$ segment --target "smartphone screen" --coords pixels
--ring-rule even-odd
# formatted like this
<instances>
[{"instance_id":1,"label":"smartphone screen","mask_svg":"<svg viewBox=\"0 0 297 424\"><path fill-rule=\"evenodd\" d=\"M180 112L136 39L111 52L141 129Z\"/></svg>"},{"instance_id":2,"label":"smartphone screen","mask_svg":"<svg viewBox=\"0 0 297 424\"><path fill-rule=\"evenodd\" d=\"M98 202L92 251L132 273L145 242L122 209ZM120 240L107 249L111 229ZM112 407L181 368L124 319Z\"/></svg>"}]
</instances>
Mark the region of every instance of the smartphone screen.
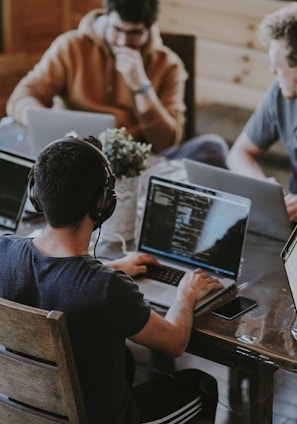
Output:
<instances>
[{"instance_id":1,"label":"smartphone screen","mask_svg":"<svg viewBox=\"0 0 297 424\"><path fill-rule=\"evenodd\" d=\"M221 306L212 312L215 315L228 320L231 320L243 314L258 305L256 301L246 297L240 296L233 299L229 302Z\"/></svg>"}]
</instances>

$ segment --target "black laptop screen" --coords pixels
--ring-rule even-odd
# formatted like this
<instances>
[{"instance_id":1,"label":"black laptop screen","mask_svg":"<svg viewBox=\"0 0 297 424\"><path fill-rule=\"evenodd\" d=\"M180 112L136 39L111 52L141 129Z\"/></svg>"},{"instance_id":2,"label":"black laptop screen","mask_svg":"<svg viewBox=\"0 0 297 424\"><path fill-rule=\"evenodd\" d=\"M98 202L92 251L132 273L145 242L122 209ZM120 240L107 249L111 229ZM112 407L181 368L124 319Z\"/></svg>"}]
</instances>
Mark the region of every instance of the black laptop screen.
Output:
<instances>
[{"instance_id":1,"label":"black laptop screen","mask_svg":"<svg viewBox=\"0 0 297 424\"><path fill-rule=\"evenodd\" d=\"M237 277L238 269L245 235L250 204L249 199L197 186L192 186L182 183L173 182L158 178L151 177L148 189L147 198L138 247L140 251L154 254L161 258L181 261L194 267L202 266L204 269L233 278Z\"/></svg>"},{"instance_id":2,"label":"black laptop screen","mask_svg":"<svg viewBox=\"0 0 297 424\"><path fill-rule=\"evenodd\" d=\"M17 227L26 197L27 177L32 164L30 161L7 153L0 152L0 226L14 231Z\"/></svg>"}]
</instances>

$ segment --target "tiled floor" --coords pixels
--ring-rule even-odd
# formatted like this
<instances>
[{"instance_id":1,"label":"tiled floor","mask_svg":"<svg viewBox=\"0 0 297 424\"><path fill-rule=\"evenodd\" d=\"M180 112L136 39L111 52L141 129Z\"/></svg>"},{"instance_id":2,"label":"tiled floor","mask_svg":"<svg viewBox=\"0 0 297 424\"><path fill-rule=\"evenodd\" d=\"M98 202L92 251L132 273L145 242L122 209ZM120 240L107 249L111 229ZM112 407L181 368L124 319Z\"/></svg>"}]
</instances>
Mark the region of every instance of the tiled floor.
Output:
<instances>
[{"instance_id":1,"label":"tiled floor","mask_svg":"<svg viewBox=\"0 0 297 424\"><path fill-rule=\"evenodd\" d=\"M176 368L195 367L202 369L211 374L217 379L219 390L219 401L216 419L216 424L244 424L249 423L248 414L248 382L244 380L238 389L230 393L229 380L229 369L221 365L185 353L182 357L174 361ZM216 105L211 107L206 106L202 107L198 110L197 133L204 133L208 132L217 133L225 137L228 142L232 143L239 133L246 120L250 116L250 111L245 111L234 108L227 108ZM274 376L274 399L273 424L297 424L297 374L290 373L279 369ZM274 150L275 153L269 155L267 160L263 164L267 174L276 176L284 187L287 188L288 176L288 164L286 156L279 145ZM137 381L142 381L146 376L150 355L150 350L132 345L132 349L135 355L138 364ZM251 424L264 424L262 423L250 423Z\"/></svg>"}]
</instances>

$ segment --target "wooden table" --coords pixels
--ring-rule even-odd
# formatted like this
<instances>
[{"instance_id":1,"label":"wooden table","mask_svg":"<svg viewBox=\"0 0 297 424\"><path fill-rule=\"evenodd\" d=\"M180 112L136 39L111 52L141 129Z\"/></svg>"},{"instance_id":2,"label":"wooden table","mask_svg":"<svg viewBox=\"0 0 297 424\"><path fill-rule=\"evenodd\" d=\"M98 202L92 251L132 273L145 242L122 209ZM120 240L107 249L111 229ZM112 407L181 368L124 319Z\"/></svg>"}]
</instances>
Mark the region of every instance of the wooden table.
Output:
<instances>
[{"instance_id":1,"label":"wooden table","mask_svg":"<svg viewBox=\"0 0 297 424\"><path fill-rule=\"evenodd\" d=\"M232 379L235 372L249 377L250 413L249 422L253 424L272 423L273 405L273 374L278 369L284 369L293 372L297 372L297 343L290 332L296 319L296 315L286 277L279 254L284 243L253 234L248 234L243 255L244 260L242 268L242 274L239 278L236 292L228 295L231 297L237 294L245 295L258 301L258 307L230 322L216 317L211 314L211 310L220 303L226 301L226 296L195 317L195 321L191 340L188 348L189 352L228 366L233 370L230 375Z\"/></svg>"},{"instance_id":2,"label":"wooden table","mask_svg":"<svg viewBox=\"0 0 297 424\"><path fill-rule=\"evenodd\" d=\"M297 373L297 342L290 332L296 320L296 314L283 266L279 254L285 243L252 233L248 233L243 254L242 267L236 289L227 293L221 298L210 304L207 308L195 315L193 331L187 352L230 367L230 377L231 381L237 381L238 375L249 379L249 397L250 401L249 422L253 424L267 424L272 423L273 408L273 374L278 369L282 369ZM224 320L215 316L211 313L214 308L239 294L258 300L258 307L231 321ZM97 254L109 258L121 256L121 243L108 244L102 241L98 245Z\"/></svg>"},{"instance_id":3,"label":"wooden table","mask_svg":"<svg viewBox=\"0 0 297 424\"><path fill-rule=\"evenodd\" d=\"M273 239L253 233L247 233L242 259L241 270L236 289L227 293L223 297L211 304L207 308L195 315L193 331L187 351L192 354L205 358L230 367L230 379L236 381L239 374L249 379L249 390L250 400L249 423L254 424L265 424L272 423L273 405L273 374L278 368L293 372L297 372L297 342L292 335L291 331L296 319L296 314L280 255L284 242ZM227 321L214 316L211 312L214 308L239 294L258 300L258 307L231 321ZM102 242L98 246L98 254L110 258L121 255L121 244L117 243L112 245ZM175 163L169 167L171 174L183 178ZM166 171L164 167L158 167L162 174ZM133 242L129 247L133 249Z\"/></svg>"},{"instance_id":4,"label":"wooden table","mask_svg":"<svg viewBox=\"0 0 297 424\"><path fill-rule=\"evenodd\" d=\"M237 372L242 373L250 379L250 415L249 420L251 424L272 424L273 393L273 374L278 368L293 372L297 372L297 343L291 332L296 316L286 277L279 254L285 243L248 232L243 253L242 271L239 277L236 290L228 293L195 316L192 336L187 350L191 353L230 367L232 379ZM258 307L231 321L226 321L212 315L211 311L220 304L240 293L257 300ZM149 170L143 177L142 181L144 186L150 173L162 174L173 178L183 179L184 175L180 164L162 162ZM100 241L97 248L97 256L111 259L122 255L121 244ZM0 146L11 147L22 152L26 152L26 147L23 139L16 139L15 134L8 138L6 126L6 134L2 140L0 130ZM34 228L42 226L42 219L32 221L23 221L20 227L20 234L29 234ZM133 249L135 244L131 242L128 248Z\"/></svg>"}]
</instances>

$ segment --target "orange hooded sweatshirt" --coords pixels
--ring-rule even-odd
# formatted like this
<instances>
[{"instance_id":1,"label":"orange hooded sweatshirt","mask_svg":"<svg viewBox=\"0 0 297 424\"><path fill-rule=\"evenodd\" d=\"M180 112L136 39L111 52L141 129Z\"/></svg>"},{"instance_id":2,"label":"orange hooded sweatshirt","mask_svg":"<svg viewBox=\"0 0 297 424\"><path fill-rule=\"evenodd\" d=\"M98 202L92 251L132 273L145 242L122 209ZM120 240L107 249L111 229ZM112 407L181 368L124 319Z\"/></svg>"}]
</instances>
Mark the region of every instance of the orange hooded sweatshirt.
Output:
<instances>
[{"instance_id":1,"label":"orange hooded sweatshirt","mask_svg":"<svg viewBox=\"0 0 297 424\"><path fill-rule=\"evenodd\" d=\"M141 52L145 70L159 100L149 111L143 114L139 114L135 105L134 95L126 84L121 75L115 68L115 61L104 38L107 21L107 15L99 16L99 10L93 10L83 17L79 25L78 29L69 31L57 37L35 66L16 86L7 103L7 114L14 117L19 123L26 124L24 110L26 106L53 107L55 96L61 97L65 109L80 110L95 112L111 113L116 116L116 127L124 126L136 139L152 144L154 153L158 153L166 148L180 143L183 133L185 105L183 100L185 83L187 76L184 66L179 57L163 44L157 25L151 28L149 40L143 47ZM92 28L95 19L99 19L96 31Z\"/></svg>"}]
</instances>

